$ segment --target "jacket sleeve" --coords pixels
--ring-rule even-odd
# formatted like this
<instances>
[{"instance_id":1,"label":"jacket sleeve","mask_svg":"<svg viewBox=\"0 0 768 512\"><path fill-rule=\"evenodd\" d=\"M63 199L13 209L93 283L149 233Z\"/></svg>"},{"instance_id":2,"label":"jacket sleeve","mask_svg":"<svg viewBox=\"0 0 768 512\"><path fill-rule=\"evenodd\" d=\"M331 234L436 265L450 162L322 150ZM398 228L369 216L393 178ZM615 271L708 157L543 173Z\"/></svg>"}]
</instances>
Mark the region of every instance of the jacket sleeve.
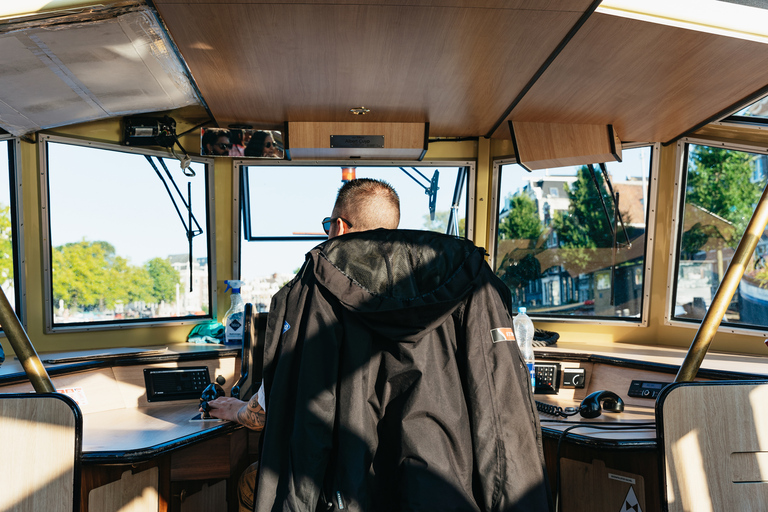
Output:
<instances>
[{"instance_id":1,"label":"jacket sleeve","mask_svg":"<svg viewBox=\"0 0 768 512\"><path fill-rule=\"evenodd\" d=\"M340 327L331 306L315 283L311 270L307 272L305 267L300 280L294 283L281 299L277 297L276 322L267 341L269 354L265 354L265 387L268 393L266 426L264 435L255 511L275 510L315 511L333 442L333 428L336 411L336 388Z\"/></svg>"},{"instance_id":2,"label":"jacket sleeve","mask_svg":"<svg viewBox=\"0 0 768 512\"><path fill-rule=\"evenodd\" d=\"M541 434L527 369L514 339L506 341L493 341L491 329L512 329L512 321L503 298L503 291L497 287L495 276L491 276L469 299L465 311L463 341L466 345L466 363L465 392L472 432L472 439L475 458L475 481L478 485L476 498L482 510L495 511L549 511L551 506L544 465Z\"/></svg>"}]
</instances>

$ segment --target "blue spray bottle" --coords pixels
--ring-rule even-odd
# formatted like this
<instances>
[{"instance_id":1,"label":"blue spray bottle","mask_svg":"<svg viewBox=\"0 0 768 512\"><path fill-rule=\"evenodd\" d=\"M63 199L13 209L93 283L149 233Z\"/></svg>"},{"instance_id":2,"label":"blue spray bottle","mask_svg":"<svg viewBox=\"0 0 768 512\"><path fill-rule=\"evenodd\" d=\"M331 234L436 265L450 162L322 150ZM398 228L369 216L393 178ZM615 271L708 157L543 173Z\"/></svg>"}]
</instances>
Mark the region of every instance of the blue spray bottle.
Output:
<instances>
[{"instance_id":1,"label":"blue spray bottle","mask_svg":"<svg viewBox=\"0 0 768 512\"><path fill-rule=\"evenodd\" d=\"M239 280L225 280L227 287L225 291L231 290L231 305L226 313L222 323L225 325L225 344L232 345L242 345L244 326L244 302L241 296L240 291L244 282Z\"/></svg>"}]
</instances>

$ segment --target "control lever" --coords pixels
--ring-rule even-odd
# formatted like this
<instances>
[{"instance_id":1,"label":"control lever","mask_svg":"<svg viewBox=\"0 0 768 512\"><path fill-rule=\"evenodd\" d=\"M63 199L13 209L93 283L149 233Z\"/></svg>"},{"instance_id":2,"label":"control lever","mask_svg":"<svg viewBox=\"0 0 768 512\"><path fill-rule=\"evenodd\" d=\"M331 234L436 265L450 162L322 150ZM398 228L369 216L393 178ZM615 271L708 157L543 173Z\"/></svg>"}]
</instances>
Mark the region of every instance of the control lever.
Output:
<instances>
[{"instance_id":1,"label":"control lever","mask_svg":"<svg viewBox=\"0 0 768 512\"><path fill-rule=\"evenodd\" d=\"M225 395L222 385L227 381L223 376L219 375L216 379L216 381L209 384L203 391L200 398L201 403L200 406L203 412L201 419L211 419L210 413L210 406L208 402Z\"/></svg>"}]
</instances>

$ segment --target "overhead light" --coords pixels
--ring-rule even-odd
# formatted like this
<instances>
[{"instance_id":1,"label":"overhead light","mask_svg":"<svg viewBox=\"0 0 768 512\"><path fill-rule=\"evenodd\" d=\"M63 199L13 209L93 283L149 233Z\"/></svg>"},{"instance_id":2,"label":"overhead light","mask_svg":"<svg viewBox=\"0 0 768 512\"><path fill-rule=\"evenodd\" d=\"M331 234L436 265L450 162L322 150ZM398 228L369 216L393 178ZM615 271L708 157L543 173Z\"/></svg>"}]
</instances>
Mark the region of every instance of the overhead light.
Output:
<instances>
[{"instance_id":1,"label":"overhead light","mask_svg":"<svg viewBox=\"0 0 768 512\"><path fill-rule=\"evenodd\" d=\"M759 42L768 44L768 10L719 0L604 0L595 12L681 28Z\"/></svg>"},{"instance_id":2,"label":"overhead light","mask_svg":"<svg viewBox=\"0 0 768 512\"><path fill-rule=\"evenodd\" d=\"M350 113L354 114L355 115L364 115L370 112L370 109L360 106L362 107L352 108L350 109Z\"/></svg>"}]
</instances>

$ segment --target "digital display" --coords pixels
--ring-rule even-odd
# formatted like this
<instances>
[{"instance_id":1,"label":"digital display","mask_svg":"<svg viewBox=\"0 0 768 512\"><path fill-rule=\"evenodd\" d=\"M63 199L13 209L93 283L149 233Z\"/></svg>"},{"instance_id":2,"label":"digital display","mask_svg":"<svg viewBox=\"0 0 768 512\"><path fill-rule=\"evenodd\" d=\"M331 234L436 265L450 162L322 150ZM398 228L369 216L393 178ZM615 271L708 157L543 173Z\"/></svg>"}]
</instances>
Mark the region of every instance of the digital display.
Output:
<instances>
[{"instance_id":1,"label":"digital display","mask_svg":"<svg viewBox=\"0 0 768 512\"><path fill-rule=\"evenodd\" d=\"M661 389L664 385L665 384L659 383L644 382L642 386L647 389Z\"/></svg>"}]
</instances>

